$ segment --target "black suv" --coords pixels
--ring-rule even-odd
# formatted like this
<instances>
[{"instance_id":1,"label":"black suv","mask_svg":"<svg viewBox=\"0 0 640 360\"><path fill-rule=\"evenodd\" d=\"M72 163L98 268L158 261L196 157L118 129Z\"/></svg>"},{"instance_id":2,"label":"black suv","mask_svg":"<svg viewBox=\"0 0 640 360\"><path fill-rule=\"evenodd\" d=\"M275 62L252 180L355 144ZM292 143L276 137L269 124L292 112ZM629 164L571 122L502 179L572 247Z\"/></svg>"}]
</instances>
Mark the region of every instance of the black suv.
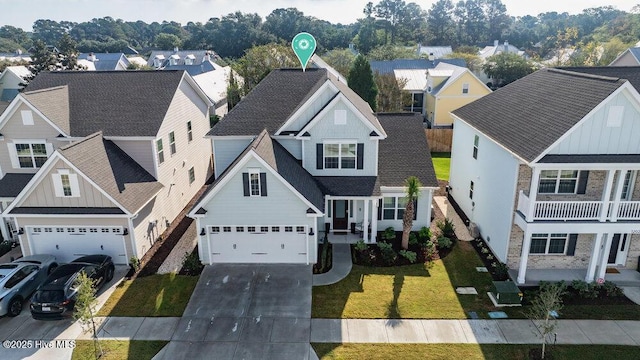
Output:
<instances>
[{"instance_id":1,"label":"black suv","mask_svg":"<svg viewBox=\"0 0 640 360\"><path fill-rule=\"evenodd\" d=\"M70 316L73 314L77 292L75 285L76 278L81 272L85 272L94 282L97 291L106 283L110 281L114 275L114 265L111 257L106 255L89 255L74 260L70 263L58 266L55 271L51 273L40 287L36 291L31 299L30 309L33 318L40 320L59 319Z\"/></svg>"}]
</instances>

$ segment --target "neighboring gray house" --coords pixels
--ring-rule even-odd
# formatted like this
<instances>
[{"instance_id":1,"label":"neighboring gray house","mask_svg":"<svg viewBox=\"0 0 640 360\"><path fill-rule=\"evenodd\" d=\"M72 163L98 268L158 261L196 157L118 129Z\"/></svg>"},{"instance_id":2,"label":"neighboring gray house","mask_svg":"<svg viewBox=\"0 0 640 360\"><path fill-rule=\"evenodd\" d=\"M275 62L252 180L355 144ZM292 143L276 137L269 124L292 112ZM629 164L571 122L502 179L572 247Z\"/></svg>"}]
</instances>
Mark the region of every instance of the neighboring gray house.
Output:
<instances>
[{"instance_id":1,"label":"neighboring gray house","mask_svg":"<svg viewBox=\"0 0 640 360\"><path fill-rule=\"evenodd\" d=\"M202 186L211 173L209 140L203 137L209 129L209 100L189 75L182 71L113 71L109 72L62 72L40 73L0 116L0 206L2 221L0 228L4 239L11 238L20 242L23 255L46 253L54 255L63 262L84 254L104 253L112 256L117 264L127 264L131 257L142 257Z\"/></svg>"},{"instance_id":2,"label":"neighboring gray house","mask_svg":"<svg viewBox=\"0 0 640 360\"><path fill-rule=\"evenodd\" d=\"M640 175L640 95L633 85L639 85L638 68L577 68L580 72L555 69L543 69L516 81L453 112L454 130L449 193L471 222L476 224L481 234L496 255L496 260L507 264L519 284L536 284L542 280L584 280L591 282L599 279L622 281L635 278L640 254ZM517 109L517 111L496 111L496 109Z\"/></svg>"},{"instance_id":3,"label":"neighboring gray house","mask_svg":"<svg viewBox=\"0 0 640 360\"><path fill-rule=\"evenodd\" d=\"M124 53L81 53L78 57L79 62L82 64L81 60L86 61L92 63L96 71L112 71L116 70L120 71L127 70L130 63Z\"/></svg>"},{"instance_id":4,"label":"neighboring gray house","mask_svg":"<svg viewBox=\"0 0 640 360\"><path fill-rule=\"evenodd\" d=\"M478 54L482 61L486 61L487 58L501 53L511 53L516 54L525 58L528 58L525 52L512 45L510 45L508 41L504 41L501 45L498 40L495 40L493 45L487 46L480 50Z\"/></svg>"},{"instance_id":5,"label":"neighboring gray house","mask_svg":"<svg viewBox=\"0 0 640 360\"><path fill-rule=\"evenodd\" d=\"M147 65L156 69L175 70L185 70L192 76L206 72L216 70L217 67L222 68L213 62L218 57L212 50L178 50L177 48L172 51L164 51L154 50L149 57Z\"/></svg>"},{"instance_id":6,"label":"neighboring gray house","mask_svg":"<svg viewBox=\"0 0 640 360\"><path fill-rule=\"evenodd\" d=\"M623 52L614 60L608 65L610 66L620 67L625 66L636 66L640 65L640 47L633 47L628 49Z\"/></svg>"},{"instance_id":7,"label":"neighboring gray house","mask_svg":"<svg viewBox=\"0 0 640 360\"><path fill-rule=\"evenodd\" d=\"M414 230L430 224L432 193L438 186L430 156L421 116L412 113L392 114L375 114L367 103L325 69L310 68L304 72L299 69L282 69L273 71L263 80L221 121L208 134L212 141L216 180L188 214L196 219L199 235L199 254L202 261L208 264L220 262L315 263L318 240L326 234L330 242L334 235L356 231L365 242L376 242L377 232L389 227L401 230L405 191L404 180L410 176L417 176L423 184L418 202Z\"/></svg>"}]
</instances>

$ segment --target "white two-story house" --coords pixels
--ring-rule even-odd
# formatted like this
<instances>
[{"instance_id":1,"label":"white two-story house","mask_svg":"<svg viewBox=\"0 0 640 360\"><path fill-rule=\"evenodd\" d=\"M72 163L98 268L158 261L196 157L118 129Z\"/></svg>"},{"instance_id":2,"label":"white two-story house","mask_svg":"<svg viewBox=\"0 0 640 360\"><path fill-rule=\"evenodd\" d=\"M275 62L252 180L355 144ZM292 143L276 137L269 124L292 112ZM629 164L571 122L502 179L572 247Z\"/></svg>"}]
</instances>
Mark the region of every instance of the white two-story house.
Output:
<instances>
[{"instance_id":1,"label":"white two-story house","mask_svg":"<svg viewBox=\"0 0 640 360\"><path fill-rule=\"evenodd\" d=\"M438 186L429 153L421 116L417 114L375 114L367 103L325 69L280 69L272 72L261 82L221 121L208 134L212 141L216 180L189 213L198 222L200 257L204 263L237 262L315 263L317 243L326 233L331 241L331 235L359 229L366 242L375 242L377 232L388 227L401 231L405 192L404 181L410 176L417 176L423 184L417 206L414 230L430 224L432 191Z\"/></svg>"},{"instance_id":2,"label":"white two-story house","mask_svg":"<svg viewBox=\"0 0 640 360\"><path fill-rule=\"evenodd\" d=\"M553 69L543 69L453 112L455 121L450 179L450 195L480 232L499 260L508 264L519 284L530 284L542 280L579 279L589 281L600 279L619 280L636 269L640 250L640 180L637 175L640 161L640 96L631 82L623 78L625 69L615 77L613 71L606 76Z\"/></svg>"},{"instance_id":3,"label":"white two-story house","mask_svg":"<svg viewBox=\"0 0 640 360\"><path fill-rule=\"evenodd\" d=\"M64 262L85 254L105 253L112 256L115 263L126 264L131 257L141 257L151 246L201 188L211 173L210 140L203 138L209 129L209 100L185 71L140 71L136 72L65 72L41 73L29 84L25 92L19 94L0 117L0 201L3 221L2 232L4 238L17 237L24 255L51 253Z\"/></svg>"}]
</instances>

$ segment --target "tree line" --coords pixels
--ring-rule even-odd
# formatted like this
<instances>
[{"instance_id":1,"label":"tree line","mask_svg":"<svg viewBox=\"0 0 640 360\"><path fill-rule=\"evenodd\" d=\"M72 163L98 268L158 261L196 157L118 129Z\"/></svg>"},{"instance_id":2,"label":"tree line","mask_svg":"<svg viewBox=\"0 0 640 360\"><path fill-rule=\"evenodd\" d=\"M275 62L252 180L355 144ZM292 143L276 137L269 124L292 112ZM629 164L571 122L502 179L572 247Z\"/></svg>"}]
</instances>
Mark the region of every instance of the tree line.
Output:
<instances>
[{"instance_id":1,"label":"tree line","mask_svg":"<svg viewBox=\"0 0 640 360\"><path fill-rule=\"evenodd\" d=\"M175 47L197 49L212 49L224 58L241 58L249 48L270 43L288 43L297 32L304 31L312 33L318 40L318 53L354 45L363 54L391 45L412 46L418 44L462 46L482 46L490 44L495 40L506 41L525 50L533 57L550 57L558 47L558 35L570 29L575 35L563 42L570 46L586 49L613 41L626 45L636 42L640 37L640 8L636 7L630 13L608 6L586 9L579 14L548 12L520 17L510 16L501 0L437 0L426 10L416 3L402 0L381 0L375 4L371 2L364 7L362 17L352 24L335 24L307 15L295 8L276 9L264 18L254 13L235 12L221 17L210 18L206 23L189 22L185 25L172 21L146 23L142 21L125 21L109 17L97 18L81 23L43 19L35 21L31 33L9 25L0 27L0 52L10 52L29 49L35 40L40 40L46 44L57 44L66 33L77 43L80 52L119 52L130 46L144 53L153 48L170 49Z\"/></svg>"}]
</instances>

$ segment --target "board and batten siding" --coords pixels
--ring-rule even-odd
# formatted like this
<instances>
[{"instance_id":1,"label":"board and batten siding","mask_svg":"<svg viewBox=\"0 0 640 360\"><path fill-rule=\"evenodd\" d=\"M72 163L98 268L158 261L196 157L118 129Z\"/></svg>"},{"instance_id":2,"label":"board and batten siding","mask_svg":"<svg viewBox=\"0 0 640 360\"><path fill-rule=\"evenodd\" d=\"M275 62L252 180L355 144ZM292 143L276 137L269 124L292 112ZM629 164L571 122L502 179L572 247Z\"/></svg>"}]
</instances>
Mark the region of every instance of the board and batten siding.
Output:
<instances>
[{"instance_id":1,"label":"board and batten siding","mask_svg":"<svg viewBox=\"0 0 640 360\"><path fill-rule=\"evenodd\" d=\"M322 92L314 102L307 108L293 121L287 127L282 130L285 131L299 131L315 116L321 111L323 107L327 105L331 100L338 92L333 86L327 86Z\"/></svg>"},{"instance_id":2,"label":"board and batten siding","mask_svg":"<svg viewBox=\"0 0 640 360\"><path fill-rule=\"evenodd\" d=\"M157 177L154 166L155 160L155 156L153 146L153 140L128 140L120 139L111 141L126 153L148 172L153 176Z\"/></svg>"},{"instance_id":3,"label":"board and batten siding","mask_svg":"<svg viewBox=\"0 0 640 360\"><path fill-rule=\"evenodd\" d=\"M417 213L416 220L413 221L412 231L417 231L424 227L430 227L431 221L432 190L428 189L425 189L421 191L417 204ZM379 219L377 227L377 231L383 231L388 227L392 227L397 231L402 231L403 227L403 220L385 220ZM384 197L403 197L407 195L404 191L398 191L396 192L385 192L381 195ZM372 216L377 216L379 215L373 212ZM369 209L370 214L375 210Z\"/></svg>"},{"instance_id":4,"label":"board and batten siding","mask_svg":"<svg viewBox=\"0 0 640 360\"><path fill-rule=\"evenodd\" d=\"M571 130L570 134L558 144L551 149L550 154L640 154L640 113L624 90L615 96L577 127ZM607 123L610 115L621 120L618 126L610 126L615 124ZM623 112L621 118L614 115L616 107L623 107Z\"/></svg>"},{"instance_id":5,"label":"board and batten siding","mask_svg":"<svg viewBox=\"0 0 640 360\"><path fill-rule=\"evenodd\" d=\"M215 177L218 178L235 159L243 152L253 139L249 137L245 139L227 139L217 138L212 141L212 145L214 157L214 165Z\"/></svg>"},{"instance_id":6,"label":"board and batten siding","mask_svg":"<svg viewBox=\"0 0 640 360\"><path fill-rule=\"evenodd\" d=\"M98 189L87 181L83 176L77 173L65 163L61 160L58 160L51 170L44 176L40 182L28 195L19 206L24 207L119 207L110 200ZM77 175L80 195L76 197L57 197L55 191L53 180L53 174L57 173L60 169L68 170L70 175Z\"/></svg>"},{"instance_id":7,"label":"board and batten siding","mask_svg":"<svg viewBox=\"0 0 640 360\"><path fill-rule=\"evenodd\" d=\"M500 261L506 262L513 213L514 201L516 194L517 176L519 161L497 144L462 121L456 119L454 124L453 141L451 157L451 167L449 184L451 188L450 194L470 220L477 224L483 239L485 239ZM477 159L473 159L474 136L479 135L478 155ZM470 184L472 180L474 184L473 199L470 198Z\"/></svg>"},{"instance_id":8,"label":"board and batten siding","mask_svg":"<svg viewBox=\"0 0 640 360\"><path fill-rule=\"evenodd\" d=\"M310 135L310 140L305 140L303 144L304 150L303 166L312 176L377 176L377 154L378 150L377 141L370 137L371 129L365 125L361 119L354 113L349 108L343 101L339 101L333 107L329 108L325 115L309 130ZM316 159L317 153L316 144L321 144L325 141L343 141L353 141L364 144L363 165L363 169L316 169ZM336 110L341 110L346 111L347 117L345 125L336 125L334 122L334 115Z\"/></svg>"},{"instance_id":9,"label":"board and batten siding","mask_svg":"<svg viewBox=\"0 0 640 360\"><path fill-rule=\"evenodd\" d=\"M164 186L148 207L141 210L137 220L142 226L134 226L135 238L139 248L138 256L142 256L144 252L140 245L153 243L158 235L163 233L200 189L210 175L209 168L211 153L211 147L208 139L204 137L209 130L208 106L184 79L178 88L170 105L156 137L162 139L164 152L164 162L158 165L158 181ZM172 155L169 143L169 134L172 130L175 134L176 153ZM187 121L192 123L193 140L189 142L187 132ZM195 177L194 183L190 184L188 171L193 166ZM154 232L148 232L147 227L154 227ZM154 151L153 158L157 162L157 156Z\"/></svg>"},{"instance_id":10,"label":"board and batten siding","mask_svg":"<svg viewBox=\"0 0 640 360\"><path fill-rule=\"evenodd\" d=\"M16 218L17 226L24 228L37 226L68 227L101 227L120 226L124 228L129 227L126 218L82 218L56 217L49 217L45 218L39 217L20 217ZM25 228L25 234L20 235L20 239L21 249L24 256L32 255L27 238L28 234ZM125 237L126 250L128 255L132 256L133 247L132 247L130 235L126 235ZM114 237L119 235L113 235Z\"/></svg>"},{"instance_id":11,"label":"board and batten siding","mask_svg":"<svg viewBox=\"0 0 640 360\"><path fill-rule=\"evenodd\" d=\"M66 146L69 142L65 141L60 141L58 137L61 134L46 121L39 116L20 100L15 99L20 102L16 109L13 113L6 121L0 132L5 139L0 140L0 170L2 174L11 173L35 173L39 169L29 168L13 168L9 151L9 143L15 149L14 141L19 142L22 140L36 140L48 143L51 151L48 156L52 155L54 150L61 146ZM22 119L21 111L31 111L33 119L33 125L24 125Z\"/></svg>"}]
</instances>

